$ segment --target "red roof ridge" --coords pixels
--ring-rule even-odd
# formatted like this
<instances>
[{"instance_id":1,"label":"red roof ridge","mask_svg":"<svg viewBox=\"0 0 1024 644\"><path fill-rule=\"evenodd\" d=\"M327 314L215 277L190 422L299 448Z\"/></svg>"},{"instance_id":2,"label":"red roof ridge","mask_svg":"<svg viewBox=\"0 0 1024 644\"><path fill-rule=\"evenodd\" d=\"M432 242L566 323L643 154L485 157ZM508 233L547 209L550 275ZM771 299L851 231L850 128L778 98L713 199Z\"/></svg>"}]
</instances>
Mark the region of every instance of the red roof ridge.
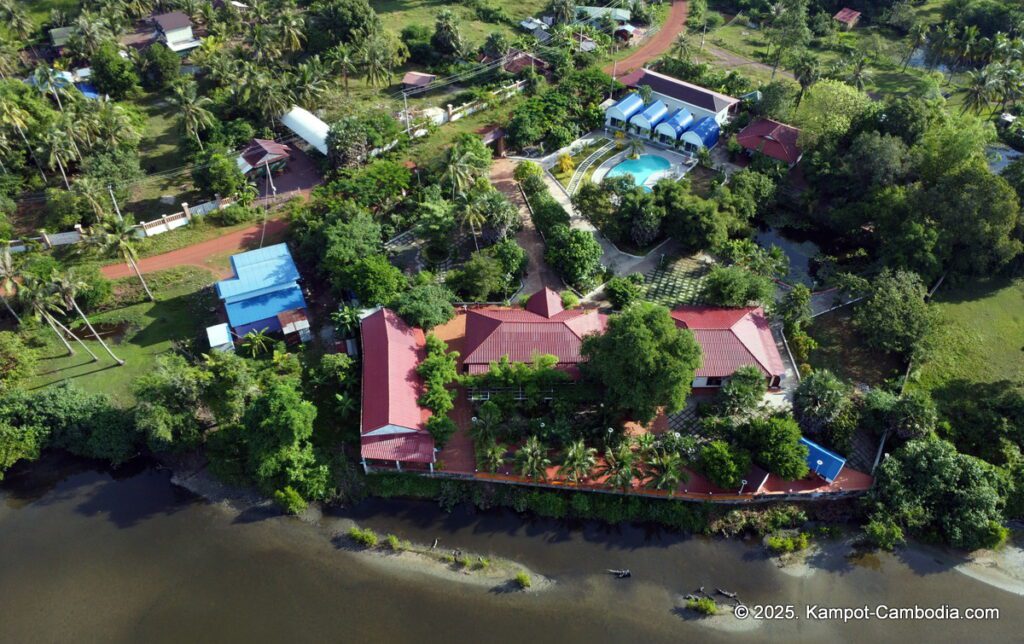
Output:
<instances>
[{"instance_id":1,"label":"red roof ridge","mask_svg":"<svg viewBox=\"0 0 1024 644\"><path fill-rule=\"evenodd\" d=\"M565 310L560 295L556 292L548 287L544 287L532 295L527 301L525 309L549 319Z\"/></svg>"}]
</instances>

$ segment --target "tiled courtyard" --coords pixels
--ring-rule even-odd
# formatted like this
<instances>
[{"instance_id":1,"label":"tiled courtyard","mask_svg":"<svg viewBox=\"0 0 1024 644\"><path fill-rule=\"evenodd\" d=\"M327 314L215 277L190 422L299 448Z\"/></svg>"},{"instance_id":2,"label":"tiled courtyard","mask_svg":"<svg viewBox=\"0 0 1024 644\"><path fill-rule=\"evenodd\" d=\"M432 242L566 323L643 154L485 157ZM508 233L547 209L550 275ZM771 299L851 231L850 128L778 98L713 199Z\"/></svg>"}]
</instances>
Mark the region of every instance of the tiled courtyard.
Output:
<instances>
[{"instance_id":1,"label":"tiled courtyard","mask_svg":"<svg viewBox=\"0 0 1024 644\"><path fill-rule=\"evenodd\" d=\"M703 303L703 282L710 270L711 265L696 257L685 257L672 261L664 268L657 268L645 274L646 299L661 304L670 308L682 305L694 305Z\"/></svg>"}]
</instances>

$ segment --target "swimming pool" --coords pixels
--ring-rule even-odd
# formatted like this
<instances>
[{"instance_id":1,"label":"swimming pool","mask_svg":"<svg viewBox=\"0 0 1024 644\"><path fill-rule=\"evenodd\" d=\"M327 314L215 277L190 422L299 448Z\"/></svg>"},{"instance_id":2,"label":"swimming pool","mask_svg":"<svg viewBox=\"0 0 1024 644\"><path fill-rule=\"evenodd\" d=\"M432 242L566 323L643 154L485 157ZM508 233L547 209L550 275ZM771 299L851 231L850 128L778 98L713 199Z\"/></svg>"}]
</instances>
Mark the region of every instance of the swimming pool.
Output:
<instances>
[{"instance_id":1,"label":"swimming pool","mask_svg":"<svg viewBox=\"0 0 1024 644\"><path fill-rule=\"evenodd\" d=\"M643 186L649 189L648 183L653 176L663 174L671 168L671 162L662 156L651 154L644 154L635 159L628 159L615 166L606 174L606 178L612 178L626 174L632 175L638 185Z\"/></svg>"}]
</instances>

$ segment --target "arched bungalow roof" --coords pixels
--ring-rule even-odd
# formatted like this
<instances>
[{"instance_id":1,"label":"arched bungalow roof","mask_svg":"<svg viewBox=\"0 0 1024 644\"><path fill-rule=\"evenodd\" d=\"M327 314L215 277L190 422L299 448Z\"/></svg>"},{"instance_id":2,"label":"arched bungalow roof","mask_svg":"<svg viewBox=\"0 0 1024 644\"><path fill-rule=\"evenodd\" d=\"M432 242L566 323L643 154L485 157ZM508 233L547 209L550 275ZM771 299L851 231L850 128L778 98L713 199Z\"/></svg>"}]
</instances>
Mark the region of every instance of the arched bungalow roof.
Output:
<instances>
[{"instance_id":1,"label":"arched bungalow roof","mask_svg":"<svg viewBox=\"0 0 1024 644\"><path fill-rule=\"evenodd\" d=\"M685 108L681 108L675 112L672 116L664 120L657 125L656 132L672 138L677 139L689 127L693 124L694 118L691 112Z\"/></svg>"},{"instance_id":2,"label":"arched bungalow roof","mask_svg":"<svg viewBox=\"0 0 1024 644\"><path fill-rule=\"evenodd\" d=\"M651 130L668 114L668 109L664 102L659 100L647 106L642 112L632 117L630 121L632 124L643 129Z\"/></svg>"},{"instance_id":3,"label":"arched bungalow roof","mask_svg":"<svg viewBox=\"0 0 1024 644\"><path fill-rule=\"evenodd\" d=\"M636 93L631 93L606 110L606 117L613 118L626 122L643 108L644 103L641 97Z\"/></svg>"},{"instance_id":4,"label":"arched bungalow roof","mask_svg":"<svg viewBox=\"0 0 1024 644\"><path fill-rule=\"evenodd\" d=\"M685 141L697 146L708 148L712 147L718 142L720 134L720 127L716 120L712 117L708 116L699 120L694 124L682 135L681 140Z\"/></svg>"}]
</instances>

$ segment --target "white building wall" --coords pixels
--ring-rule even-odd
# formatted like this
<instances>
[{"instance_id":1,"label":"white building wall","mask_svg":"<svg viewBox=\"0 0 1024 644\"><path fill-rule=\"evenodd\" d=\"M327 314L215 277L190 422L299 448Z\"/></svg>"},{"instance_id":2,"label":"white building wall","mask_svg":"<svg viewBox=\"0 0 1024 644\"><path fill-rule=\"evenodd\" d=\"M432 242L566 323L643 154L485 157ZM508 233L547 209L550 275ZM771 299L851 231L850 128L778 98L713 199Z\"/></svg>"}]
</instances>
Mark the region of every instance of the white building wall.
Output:
<instances>
[{"instance_id":1,"label":"white building wall","mask_svg":"<svg viewBox=\"0 0 1024 644\"><path fill-rule=\"evenodd\" d=\"M685 108L691 111L693 115L695 123L706 116L714 116L719 125L723 125L728 119L728 110L726 109L717 113L673 98L656 92L652 93L652 102L661 99L669 108L670 114L681 108Z\"/></svg>"}]
</instances>

